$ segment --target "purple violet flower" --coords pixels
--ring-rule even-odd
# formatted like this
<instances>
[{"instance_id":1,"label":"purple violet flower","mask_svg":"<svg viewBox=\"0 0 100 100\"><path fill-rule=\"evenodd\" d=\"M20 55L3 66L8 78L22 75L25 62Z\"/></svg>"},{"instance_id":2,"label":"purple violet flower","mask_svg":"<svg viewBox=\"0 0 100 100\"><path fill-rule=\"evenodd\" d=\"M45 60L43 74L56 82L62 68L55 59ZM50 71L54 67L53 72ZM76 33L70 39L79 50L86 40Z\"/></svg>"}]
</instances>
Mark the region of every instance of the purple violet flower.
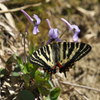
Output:
<instances>
[{"instance_id":1,"label":"purple violet flower","mask_svg":"<svg viewBox=\"0 0 100 100\"><path fill-rule=\"evenodd\" d=\"M46 19L47 22L49 26L50 31L49 29L49 34L48 34L50 38L47 42L46 46L47 45L50 44L54 38L57 42L61 42L63 41L59 38L58 37L59 33L58 29L55 29L51 28L50 23L48 19Z\"/></svg>"},{"instance_id":2,"label":"purple violet flower","mask_svg":"<svg viewBox=\"0 0 100 100\"><path fill-rule=\"evenodd\" d=\"M39 17L38 16L34 14L33 17L34 17L36 21L35 25L34 22L34 20L23 10L21 10L24 14L28 20L32 25L34 25L33 33L33 34L37 34L39 32L38 28L38 24L39 25L41 21Z\"/></svg>"},{"instance_id":3,"label":"purple violet flower","mask_svg":"<svg viewBox=\"0 0 100 100\"><path fill-rule=\"evenodd\" d=\"M22 73L24 72L19 72L20 75L24 74Z\"/></svg>"},{"instance_id":4,"label":"purple violet flower","mask_svg":"<svg viewBox=\"0 0 100 100\"><path fill-rule=\"evenodd\" d=\"M36 22L34 27L33 34L37 34L39 32L38 28L38 24L39 25L41 21L39 17L38 16L34 14L34 16L33 16L36 20Z\"/></svg>"},{"instance_id":5,"label":"purple violet flower","mask_svg":"<svg viewBox=\"0 0 100 100\"><path fill-rule=\"evenodd\" d=\"M67 22L69 21L67 21L63 18L60 19L66 24L70 31L74 33L73 39L75 43L76 42L78 41L78 35L80 31L80 30L77 25L69 25L71 24Z\"/></svg>"}]
</instances>

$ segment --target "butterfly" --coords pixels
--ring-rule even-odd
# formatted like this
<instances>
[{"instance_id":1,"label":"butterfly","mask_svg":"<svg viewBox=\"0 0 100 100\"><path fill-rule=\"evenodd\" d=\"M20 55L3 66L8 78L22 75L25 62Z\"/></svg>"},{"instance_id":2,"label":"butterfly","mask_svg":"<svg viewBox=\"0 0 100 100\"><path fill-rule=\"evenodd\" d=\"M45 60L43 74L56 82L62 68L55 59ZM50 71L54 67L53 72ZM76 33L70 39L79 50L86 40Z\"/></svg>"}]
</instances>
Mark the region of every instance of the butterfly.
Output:
<instances>
[{"instance_id":1,"label":"butterfly","mask_svg":"<svg viewBox=\"0 0 100 100\"><path fill-rule=\"evenodd\" d=\"M74 64L74 62L78 61L79 60L89 53L91 50L91 46L85 43L71 42L51 42L51 44L49 44L41 48L34 52L33 53L30 57L30 59L29 59L31 63L37 65L41 67L43 67L44 71L51 75L56 73L56 67L59 67L59 72L61 73L62 71L65 75L66 78L66 73L64 72L69 71L70 67L71 69Z\"/></svg>"}]
</instances>

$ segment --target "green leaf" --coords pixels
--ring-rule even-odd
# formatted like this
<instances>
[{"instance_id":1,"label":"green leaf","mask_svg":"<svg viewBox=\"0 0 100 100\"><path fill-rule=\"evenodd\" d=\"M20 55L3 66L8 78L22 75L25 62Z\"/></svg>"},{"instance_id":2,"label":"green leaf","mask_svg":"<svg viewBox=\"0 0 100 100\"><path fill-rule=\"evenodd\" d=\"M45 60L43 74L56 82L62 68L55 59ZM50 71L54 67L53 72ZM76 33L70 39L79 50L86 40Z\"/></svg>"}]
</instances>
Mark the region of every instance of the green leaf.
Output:
<instances>
[{"instance_id":1,"label":"green leaf","mask_svg":"<svg viewBox=\"0 0 100 100\"><path fill-rule=\"evenodd\" d=\"M19 92L18 96L18 100L35 100L35 97L31 91L27 90L23 90Z\"/></svg>"},{"instance_id":2,"label":"green leaf","mask_svg":"<svg viewBox=\"0 0 100 100\"><path fill-rule=\"evenodd\" d=\"M49 90L43 86L45 86L46 85L38 87L39 93L43 95L48 96L49 92Z\"/></svg>"},{"instance_id":3,"label":"green leaf","mask_svg":"<svg viewBox=\"0 0 100 100\"><path fill-rule=\"evenodd\" d=\"M27 71L28 72L29 72L33 69L33 65L30 63L26 63L24 67Z\"/></svg>"},{"instance_id":4,"label":"green leaf","mask_svg":"<svg viewBox=\"0 0 100 100\"><path fill-rule=\"evenodd\" d=\"M16 60L15 55L13 55L7 60L6 65L6 66L12 63L17 62L17 58Z\"/></svg>"},{"instance_id":5,"label":"green leaf","mask_svg":"<svg viewBox=\"0 0 100 100\"><path fill-rule=\"evenodd\" d=\"M37 45L35 48L34 46L32 42L31 41L29 48L29 55L27 59L28 59L28 63L29 62L29 58L32 54L34 51L35 50L37 50Z\"/></svg>"},{"instance_id":6,"label":"green leaf","mask_svg":"<svg viewBox=\"0 0 100 100\"><path fill-rule=\"evenodd\" d=\"M2 78L6 73L6 69L2 68L0 68L0 78Z\"/></svg>"},{"instance_id":7,"label":"green leaf","mask_svg":"<svg viewBox=\"0 0 100 100\"><path fill-rule=\"evenodd\" d=\"M48 82L53 89L53 85L51 81L49 79Z\"/></svg>"},{"instance_id":8,"label":"green leaf","mask_svg":"<svg viewBox=\"0 0 100 100\"><path fill-rule=\"evenodd\" d=\"M60 88L59 87L54 89L50 92L50 96L51 100L56 100L58 97L60 93Z\"/></svg>"},{"instance_id":9,"label":"green leaf","mask_svg":"<svg viewBox=\"0 0 100 100\"><path fill-rule=\"evenodd\" d=\"M45 97L45 100L51 100L50 97Z\"/></svg>"},{"instance_id":10,"label":"green leaf","mask_svg":"<svg viewBox=\"0 0 100 100\"><path fill-rule=\"evenodd\" d=\"M29 56L35 51L33 50L37 50L37 45L35 48L33 44L34 43L30 43L29 52Z\"/></svg>"},{"instance_id":11,"label":"green leaf","mask_svg":"<svg viewBox=\"0 0 100 100\"><path fill-rule=\"evenodd\" d=\"M22 64L18 65L20 66L21 70L24 74L28 73L27 69L23 68L26 67Z\"/></svg>"},{"instance_id":12,"label":"green leaf","mask_svg":"<svg viewBox=\"0 0 100 100\"><path fill-rule=\"evenodd\" d=\"M27 74L23 75L22 77L25 82L26 86L29 86L30 78L31 77Z\"/></svg>"},{"instance_id":13,"label":"green leaf","mask_svg":"<svg viewBox=\"0 0 100 100\"><path fill-rule=\"evenodd\" d=\"M20 76L19 72L13 72L13 76Z\"/></svg>"},{"instance_id":14,"label":"green leaf","mask_svg":"<svg viewBox=\"0 0 100 100\"><path fill-rule=\"evenodd\" d=\"M23 64L23 62L21 58L17 56L16 57L19 65L22 64Z\"/></svg>"},{"instance_id":15,"label":"green leaf","mask_svg":"<svg viewBox=\"0 0 100 100\"><path fill-rule=\"evenodd\" d=\"M34 47L32 43L30 43L29 52L29 56L33 53L34 49Z\"/></svg>"},{"instance_id":16,"label":"green leaf","mask_svg":"<svg viewBox=\"0 0 100 100\"><path fill-rule=\"evenodd\" d=\"M18 64L15 66L15 68L13 72L13 76L19 76L20 74L18 73L22 71L21 70Z\"/></svg>"},{"instance_id":17,"label":"green leaf","mask_svg":"<svg viewBox=\"0 0 100 100\"><path fill-rule=\"evenodd\" d=\"M24 74L28 73L27 69L25 69L25 65L23 63L22 59L20 57L16 56L18 64L21 70Z\"/></svg>"},{"instance_id":18,"label":"green leaf","mask_svg":"<svg viewBox=\"0 0 100 100\"><path fill-rule=\"evenodd\" d=\"M2 32L0 30L0 35L2 35Z\"/></svg>"},{"instance_id":19,"label":"green leaf","mask_svg":"<svg viewBox=\"0 0 100 100\"><path fill-rule=\"evenodd\" d=\"M36 83L41 83L45 80L39 75L35 75L35 79Z\"/></svg>"},{"instance_id":20,"label":"green leaf","mask_svg":"<svg viewBox=\"0 0 100 100\"><path fill-rule=\"evenodd\" d=\"M33 67L32 71L30 72L30 76L33 78L35 78L35 73L38 68L38 66L34 65L34 66L31 64Z\"/></svg>"}]
</instances>

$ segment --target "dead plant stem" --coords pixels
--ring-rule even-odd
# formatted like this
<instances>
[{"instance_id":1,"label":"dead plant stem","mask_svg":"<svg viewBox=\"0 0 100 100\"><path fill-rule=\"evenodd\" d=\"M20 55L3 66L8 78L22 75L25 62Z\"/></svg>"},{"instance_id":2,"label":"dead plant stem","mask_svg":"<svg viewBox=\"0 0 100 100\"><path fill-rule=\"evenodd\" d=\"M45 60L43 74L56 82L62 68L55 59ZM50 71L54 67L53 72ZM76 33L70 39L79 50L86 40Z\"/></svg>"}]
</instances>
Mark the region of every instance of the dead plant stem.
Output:
<instances>
[{"instance_id":1,"label":"dead plant stem","mask_svg":"<svg viewBox=\"0 0 100 100\"><path fill-rule=\"evenodd\" d=\"M100 90L90 87L81 85L71 83L67 82L60 82L63 84L74 86L87 89L96 91L100 92Z\"/></svg>"},{"instance_id":2,"label":"dead plant stem","mask_svg":"<svg viewBox=\"0 0 100 100\"><path fill-rule=\"evenodd\" d=\"M18 11L22 9L26 9L30 7L34 7L39 6L43 3L40 2L40 3L29 5L24 6L17 8L5 11L0 11L0 14L4 13L8 13Z\"/></svg>"}]
</instances>

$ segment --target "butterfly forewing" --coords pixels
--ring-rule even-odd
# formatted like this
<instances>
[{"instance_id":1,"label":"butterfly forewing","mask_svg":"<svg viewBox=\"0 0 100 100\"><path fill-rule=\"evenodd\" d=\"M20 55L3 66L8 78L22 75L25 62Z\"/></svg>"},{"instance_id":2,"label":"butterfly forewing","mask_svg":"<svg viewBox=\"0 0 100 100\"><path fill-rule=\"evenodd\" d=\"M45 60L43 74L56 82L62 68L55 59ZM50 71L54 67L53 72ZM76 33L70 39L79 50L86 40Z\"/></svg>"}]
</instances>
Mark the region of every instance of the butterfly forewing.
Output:
<instances>
[{"instance_id":1,"label":"butterfly forewing","mask_svg":"<svg viewBox=\"0 0 100 100\"><path fill-rule=\"evenodd\" d=\"M56 73L55 72L54 66L61 66L60 71L60 72L64 72L69 70L69 68L70 68L75 64L73 63L79 60L83 57L88 53L90 52L91 48L91 46L87 44L83 43L66 42L54 42L39 49L32 54L30 58L30 62L33 64L35 64L42 67L46 70L49 70L47 71L52 73L52 72Z\"/></svg>"},{"instance_id":2,"label":"butterfly forewing","mask_svg":"<svg viewBox=\"0 0 100 100\"><path fill-rule=\"evenodd\" d=\"M45 46L39 49L33 53L30 57L30 62L33 64L35 64L39 66L44 67L48 66L53 67L54 65L53 58L52 60L53 57L51 45L46 45L48 46Z\"/></svg>"},{"instance_id":3,"label":"butterfly forewing","mask_svg":"<svg viewBox=\"0 0 100 100\"><path fill-rule=\"evenodd\" d=\"M73 58L73 60L75 56L75 61L78 61L79 60L86 55L91 51L91 46L87 44L81 43L80 48L79 50Z\"/></svg>"}]
</instances>

